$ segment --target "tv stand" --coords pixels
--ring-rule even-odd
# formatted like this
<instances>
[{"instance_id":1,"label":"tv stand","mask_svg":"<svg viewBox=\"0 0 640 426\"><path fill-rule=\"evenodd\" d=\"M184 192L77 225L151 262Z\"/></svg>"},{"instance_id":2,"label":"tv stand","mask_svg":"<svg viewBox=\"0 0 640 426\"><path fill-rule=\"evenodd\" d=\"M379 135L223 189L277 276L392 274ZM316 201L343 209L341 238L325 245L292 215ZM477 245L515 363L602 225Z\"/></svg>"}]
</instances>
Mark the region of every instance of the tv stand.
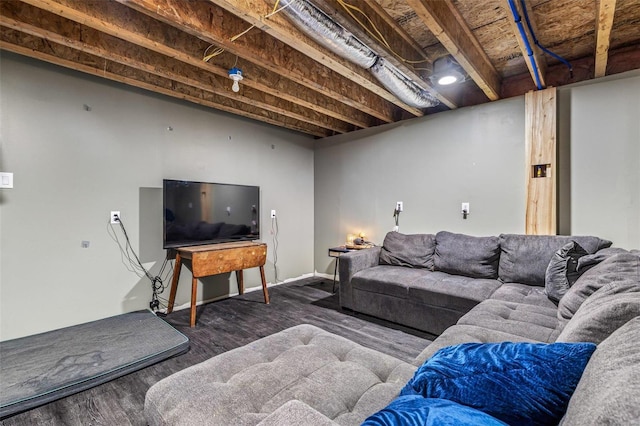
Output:
<instances>
[{"instance_id":1,"label":"tv stand","mask_svg":"<svg viewBox=\"0 0 640 426\"><path fill-rule=\"evenodd\" d=\"M269 305L269 297L265 278L264 267L266 260L267 244L258 242L233 242L217 244L183 247L176 248L175 264L167 313L172 313L183 259L190 259L192 263L192 284L191 303L190 326L194 328L196 320L196 303L198 278L236 271L239 293L244 294L243 270L248 268L259 267L265 303Z\"/></svg>"}]
</instances>

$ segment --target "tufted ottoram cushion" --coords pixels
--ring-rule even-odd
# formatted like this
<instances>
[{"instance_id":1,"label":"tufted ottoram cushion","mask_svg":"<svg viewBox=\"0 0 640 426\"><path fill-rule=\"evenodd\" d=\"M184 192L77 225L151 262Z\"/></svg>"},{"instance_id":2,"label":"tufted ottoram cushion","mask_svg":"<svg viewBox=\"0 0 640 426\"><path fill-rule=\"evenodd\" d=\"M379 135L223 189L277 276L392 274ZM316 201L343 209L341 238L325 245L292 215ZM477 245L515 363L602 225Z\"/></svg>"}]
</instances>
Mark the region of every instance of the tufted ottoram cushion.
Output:
<instances>
[{"instance_id":1,"label":"tufted ottoram cushion","mask_svg":"<svg viewBox=\"0 0 640 426\"><path fill-rule=\"evenodd\" d=\"M149 425L256 425L288 401L298 400L330 419L342 424L359 424L369 415L387 405L412 375L415 367L389 356L361 346L347 339L331 334L311 325L300 325L269 336L217 356L167 377L151 387L147 393L145 403L145 415Z\"/></svg>"}]
</instances>

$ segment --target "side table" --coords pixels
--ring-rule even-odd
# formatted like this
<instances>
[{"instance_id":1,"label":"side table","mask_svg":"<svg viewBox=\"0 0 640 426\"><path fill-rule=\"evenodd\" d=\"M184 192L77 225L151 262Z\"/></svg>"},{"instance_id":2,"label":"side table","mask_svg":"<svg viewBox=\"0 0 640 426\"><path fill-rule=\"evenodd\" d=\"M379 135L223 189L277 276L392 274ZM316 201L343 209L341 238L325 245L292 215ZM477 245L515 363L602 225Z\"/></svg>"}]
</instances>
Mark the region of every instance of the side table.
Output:
<instances>
[{"instance_id":1,"label":"side table","mask_svg":"<svg viewBox=\"0 0 640 426\"><path fill-rule=\"evenodd\" d=\"M343 254L354 250L355 249L350 249L345 246L337 246L339 247L328 248L328 256L336 259L335 262L334 270L333 283L332 292L335 293L335 289L337 272L340 256Z\"/></svg>"},{"instance_id":2,"label":"side table","mask_svg":"<svg viewBox=\"0 0 640 426\"><path fill-rule=\"evenodd\" d=\"M174 271L171 287L167 313L171 313L173 309L176 295L179 277L183 259L190 259L192 263L192 284L190 326L194 328L196 320L196 299L198 278L229 272L236 272L239 293L244 294L243 269L259 267L265 303L269 305L269 299L264 270L266 259L267 245L264 243L252 242L219 243L218 244L177 248Z\"/></svg>"}]
</instances>

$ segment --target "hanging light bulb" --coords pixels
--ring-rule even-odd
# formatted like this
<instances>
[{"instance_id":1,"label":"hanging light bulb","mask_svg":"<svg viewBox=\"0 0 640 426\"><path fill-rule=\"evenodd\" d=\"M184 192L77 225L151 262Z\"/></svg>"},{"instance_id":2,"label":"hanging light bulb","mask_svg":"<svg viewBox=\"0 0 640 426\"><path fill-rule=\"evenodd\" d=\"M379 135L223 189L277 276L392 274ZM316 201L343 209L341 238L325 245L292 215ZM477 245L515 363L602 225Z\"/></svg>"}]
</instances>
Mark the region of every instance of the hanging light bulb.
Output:
<instances>
[{"instance_id":1,"label":"hanging light bulb","mask_svg":"<svg viewBox=\"0 0 640 426\"><path fill-rule=\"evenodd\" d=\"M228 75L233 81L232 88L233 92L238 92L239 90L239 83L243 78L242 74L242 70L234 66L234 67L229 70Z\"/></svg>"}]
</instances>

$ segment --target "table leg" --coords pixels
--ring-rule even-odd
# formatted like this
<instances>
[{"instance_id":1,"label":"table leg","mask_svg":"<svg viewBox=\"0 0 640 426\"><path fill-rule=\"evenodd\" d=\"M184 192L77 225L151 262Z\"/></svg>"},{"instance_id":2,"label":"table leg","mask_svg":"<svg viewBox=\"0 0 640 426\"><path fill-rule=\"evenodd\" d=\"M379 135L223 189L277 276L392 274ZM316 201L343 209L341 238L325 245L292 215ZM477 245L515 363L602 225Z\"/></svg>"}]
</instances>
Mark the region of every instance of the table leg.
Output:
<instances>
[{"instance_id":1,"label":"table leg","mask_svg":"<svg viewBox=\"0 0 640 426\"><path fill-rule=\"evenodd\" d=\"M197 287L197 283L198 281L196 277L192 277L192 287L191 302L190 323L190 327L194 327L195 326L196 318L196 307Z\"/></svg>"},{"instance_id":2,"label":"table leg","mask_svg":"<svg viewBox=\"0 0 640 426\"><path fill-rule=\"evenodd\" d=\"M169 301L167 309L167 313L171 313L173 310L176 295L177 291L178 282L182 264L182 260L180 255L178 252L176 255L171 287Z\"/></svg>"},{"instance_id":3,"label":"table leg","mask_svg":"<svg viewBox=\"0 0 640 426\"><path fill-rule=\"evenodd\" d=\"M240 295L244 294L244 289L243 274L243 270L238 270L237 272L236 270L236 275L238 286L238 290Z\"/></svg>"},{"instance_id":4,"label":"table leg","mask_svg":"<svg viewBox=\"0 0 640 426\"><path fill-rule=\"evenodd\" d=\"M264 266L260 266L259 268L261 276L261 280L262 284L264 297L265 301L265 305L270 303L269 298L264 269Z\"/></svg>"},{"instance_id":5,"label":"table leg","mask_svg":"<svg viewBox=\"0 0 640 426\"><path fill-rule=\"evenodd\" d=\"M333 285L332 289L332 293L335 293L336 278L337 274L337 270L339 262L339 257L336 257L334 268Z\"/></svg>"}]
</instances>

